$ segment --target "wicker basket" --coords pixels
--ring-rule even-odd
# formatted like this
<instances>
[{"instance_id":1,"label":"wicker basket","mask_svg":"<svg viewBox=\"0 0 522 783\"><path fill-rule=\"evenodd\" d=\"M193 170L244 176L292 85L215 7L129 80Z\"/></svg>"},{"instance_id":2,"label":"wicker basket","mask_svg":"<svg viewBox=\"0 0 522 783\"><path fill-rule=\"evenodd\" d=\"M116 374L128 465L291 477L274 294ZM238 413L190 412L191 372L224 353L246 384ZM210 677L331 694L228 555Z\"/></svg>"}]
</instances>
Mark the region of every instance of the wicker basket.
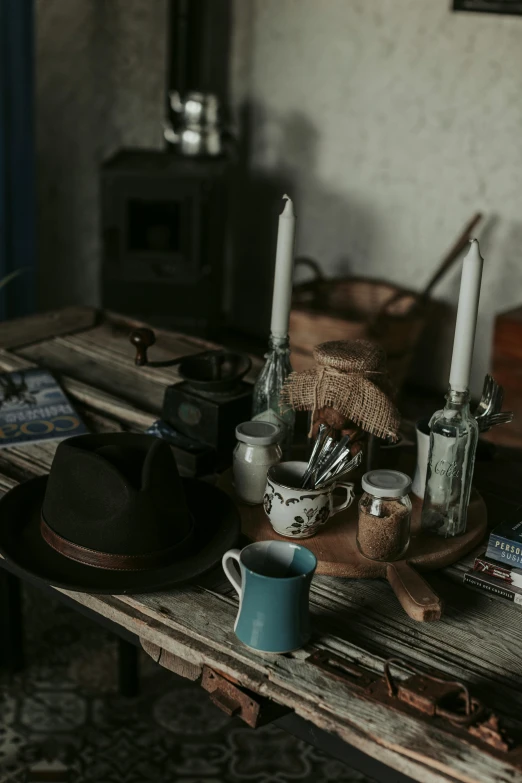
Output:
<instances>
[{"instance_id":1,"label":"wicker basket","mask_svg":"<svg viewBox=\"0 0 522 783\"><path fill-rule=\"evenodd\" d=\"M314 269L315 279L295 286L290 321L290 338L292 350L292 367L299 371L313 366L312 350L315 345L330 340L351 340L359 338L373 339L384 347L388 357L388 367L392 378L398 389L403 384L418 342L428 318L431 305L430 301L423 301L420 307L418 294L382 281L360 278L324 279L316 263L300 258L297 263L305 263Z\"/></svg>"}]
</instances>

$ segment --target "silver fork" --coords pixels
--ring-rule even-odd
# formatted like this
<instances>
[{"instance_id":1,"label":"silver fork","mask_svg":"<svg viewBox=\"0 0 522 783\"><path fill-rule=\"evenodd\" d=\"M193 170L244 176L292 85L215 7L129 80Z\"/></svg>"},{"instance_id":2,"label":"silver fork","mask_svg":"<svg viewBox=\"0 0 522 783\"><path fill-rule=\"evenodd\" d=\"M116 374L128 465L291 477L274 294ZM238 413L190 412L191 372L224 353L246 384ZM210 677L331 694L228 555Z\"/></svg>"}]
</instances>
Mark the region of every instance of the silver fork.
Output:
<instances>
[{"instance_id":1,"label":"silver fork","mask_svg":"<svg viewBox=\"0 0 522 783\"><path fill-rule=\"evenodd\" d=\"M494 426L497 426L509 423L514 419L514 413L510 411L504 411L506 412L495 413L489 416L482 416L477 418L478 428L479 426L479 432L486 432Z\"/></svg>"}]
</instances>

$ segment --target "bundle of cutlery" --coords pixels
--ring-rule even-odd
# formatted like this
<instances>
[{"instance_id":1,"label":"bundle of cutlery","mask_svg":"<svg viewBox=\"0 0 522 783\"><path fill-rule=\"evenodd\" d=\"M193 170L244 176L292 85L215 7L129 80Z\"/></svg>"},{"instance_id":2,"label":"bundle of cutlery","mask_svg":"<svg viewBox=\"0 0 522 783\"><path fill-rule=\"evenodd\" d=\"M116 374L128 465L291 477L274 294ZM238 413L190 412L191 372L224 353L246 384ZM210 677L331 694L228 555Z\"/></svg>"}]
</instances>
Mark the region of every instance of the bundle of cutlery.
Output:
<instances>
[{"instance_id":1,"label":"bundle of cutlery","mask_svg":"<svg viewBox=\"0 0 522 783\"><path fill-rule=\"evenodd\" d=\"M302 488L311 489L319 489L332 484L361 463L362 459L362 450L352 457L350 446L350 435L344 435L336 442L334 435L334 430L325 424L321 424L307 467L302 479Z\"/></svg>"},{"instance_id":2,"label":"bundle of cutlery","mask_svg":"<svg viewBox=\"0 0 522 783\"><path fill-rule=\"evenodd\" d=\"M501 411L502 407L504 394L503 387L498 384L491 375L487 374L485 378L483 389L482 396L476 409L473 414L479 426L479 432L488 432L492 427L510 423L513 419L514 414L510 411Z\"/></svg>"}]
</instances>

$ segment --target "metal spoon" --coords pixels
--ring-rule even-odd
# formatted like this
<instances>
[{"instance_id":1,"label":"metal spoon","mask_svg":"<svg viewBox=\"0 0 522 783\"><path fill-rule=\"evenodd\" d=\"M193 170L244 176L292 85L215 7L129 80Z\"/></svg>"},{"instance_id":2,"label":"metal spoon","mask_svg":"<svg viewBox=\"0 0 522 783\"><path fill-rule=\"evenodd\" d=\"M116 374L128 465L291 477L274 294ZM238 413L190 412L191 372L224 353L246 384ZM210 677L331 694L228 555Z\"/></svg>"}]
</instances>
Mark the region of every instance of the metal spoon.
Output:
<instances>
[{"instance_id":1,"label":"metal spoon","mask_svg":"<svg viewBox=\"0 0 522 783\"><path fill-rule=\"evenodd\" d=\"M329 431L329 427L325 424L321 424L319 427L318 433L305 471L302 478L301 486L304 488L313 471L315 462L323 445L325 439Z\"/></svg>"},{"instance_id":2,"label":"metal spoon","mask_svg":"<svg viewBox=\"0 0 522 783\"><path fill-rule=\"evenodd\" d=\"M351 459L347 462L341 463L335 471L322 479L322 480L315 485L314 489L321 489L328 486L340 480L345 475L360 465L363 457L363 452L360 451Z\"/></svg>"},{"instance_id":3,"label":"metal spoon","mask_svg":"<svg viewBox=\"0 0 522 783\"><path fill-rule=\"evenodd\" d=\"M491 375L487 374L485 377L482 396L476 409L473 415L478 420L484 418L501 411L504 393L502 386L499 385Z\"/></svg>"},{"instance_id":4,"label":"metal spoon","mask_svg":"<svg viewBox=\"0 0 522 783\"><path fill-rule=\"evenodd\" d=\"M331 452L332 452L335 446L335 440L333 436L327 434L322 447L306 485L307 488L313 488L316 482L317 475L322 471L329 460Z\"/></svg>"},{"instance_id":5,"label":"metal spoon","mask_svg":"<svg viewBox=\"0 0 522 783\"><path fill-rule=\"evenodd\" d=\"M345 446L338 451L336 455L332 454L330 459L329 459L322 465L319 468L315 475L315 480L316 484L321 482L327 476L337 471L340 466L341 465L351 459L351 452L349 447Z\"/></svg>"}]
</instances>

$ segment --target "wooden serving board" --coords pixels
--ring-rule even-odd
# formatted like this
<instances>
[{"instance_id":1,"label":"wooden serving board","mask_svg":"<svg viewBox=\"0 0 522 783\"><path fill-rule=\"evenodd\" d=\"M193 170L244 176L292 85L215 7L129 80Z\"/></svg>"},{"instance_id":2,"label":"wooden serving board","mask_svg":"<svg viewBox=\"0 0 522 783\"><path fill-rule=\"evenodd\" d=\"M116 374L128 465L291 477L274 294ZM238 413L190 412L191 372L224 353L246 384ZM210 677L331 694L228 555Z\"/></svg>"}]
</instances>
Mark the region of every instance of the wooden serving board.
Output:
<instances>
[{"instance_id":1,"label":"wooden serving board","mask_svg":"<svg viewBox=\"0 0 522 783\"><path fill-rule=\"evenodd\" d=\"M316 573L333 576L355 578L373 578L386 576L387 564L370 560L361 555L356 545L356 527L358 511L358 497L350 507L330 519L319 533L309 538L295 540L315 553L318 563ZM412 535L406 558L409 563L419 570L436 570L454 563L478 545L486 533L487 515L485 504L478 492L473 490L468 516L467 531L462 536L446 539L437 536L423 535L420 526L421 501L415 496L411 496L413 506L411 527ZM218 486L234 498L241 515L243 534L253 541L266 540L291 540L277 534L272 527L261 505L253 506L247 505L238 500L233 489L231 470L220 476Z\"/></svg>"},{"instance_id":2,"label":"wooden serving board","mask_svg":"<svg viewBox=\"0 0 522 783\"><path fill-rule=\"evenodd\" d=\"M316 573L339 577L356 578L387 578L406 612L414 619L421 621L440 619L443 604L427 583L417 574L417 570L426 571L439 569L450 565L460 559L477 546L484 537L487 529L487 513L483 499L477 491L473 490L469 508L467 530L463 535L446 539L441 537L423 534L420 527L421 501L412 495L412 506L411 541L404 559L392 563L375 561L365 558L359 551L356 544L356 531L358 511L357 497L349 508L330 519L319 533L309 538L294 540L310 549L314 553L318 561ZM240 512L242 523L242 531L251 541L270 540L292 540L281 536L274 531L261 505L248 506L237 499L232 484L232 473L230 469L221 476L217 485L234 499Z\"/></svg>"}]
</instances>

